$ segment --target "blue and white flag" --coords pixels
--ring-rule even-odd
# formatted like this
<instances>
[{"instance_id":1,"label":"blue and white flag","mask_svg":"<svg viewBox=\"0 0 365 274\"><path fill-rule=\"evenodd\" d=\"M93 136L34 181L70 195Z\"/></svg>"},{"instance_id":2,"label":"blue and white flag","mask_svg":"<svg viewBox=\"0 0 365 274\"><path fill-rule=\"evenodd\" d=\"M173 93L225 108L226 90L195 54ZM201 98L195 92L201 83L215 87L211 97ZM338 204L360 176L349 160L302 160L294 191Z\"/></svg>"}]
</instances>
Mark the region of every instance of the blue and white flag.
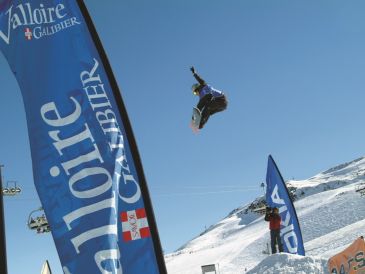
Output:
<instances>
[{"instance_id":1,"label":"blue and white flag","mask_svg":"<svg viewBox=\"0 0 365 274\"><path fill-rule=\"evenodd\" d=\"M17 80L21 90L25 107L30 141L35 185L48 220L64 272L75 274L111 273L126 274L146 274L167 273L149 195L136 145L124 105L110 66L97 34L82 0L0 0L0 48ZM100 0L100 5L111 4Z\"/></svg>"},{"instance_id":2,"label":"blue and white flag","mask_svg":"<svg viewBox=\"0 0 365 274\"><path fill-rule=\"evenodd\" d=\"M284 252L294 254L305 255L305 253L301 231L295 209L287 188L278 168L271 155L270 155L268 159L268 163L266 179L267 188L266 193L266 201L269 207L277 207L279 211L282 220L281 227L281 239L284 248Z\"/></svg>"}]
</instances>

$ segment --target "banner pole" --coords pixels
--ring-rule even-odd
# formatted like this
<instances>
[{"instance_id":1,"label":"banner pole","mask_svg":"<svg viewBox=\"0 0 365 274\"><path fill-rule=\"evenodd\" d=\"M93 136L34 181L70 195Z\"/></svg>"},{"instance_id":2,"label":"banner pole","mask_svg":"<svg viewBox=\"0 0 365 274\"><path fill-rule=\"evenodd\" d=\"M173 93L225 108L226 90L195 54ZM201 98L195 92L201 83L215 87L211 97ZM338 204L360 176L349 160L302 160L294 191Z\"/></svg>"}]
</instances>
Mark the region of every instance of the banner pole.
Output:
<instances>
[{"instance_id":1,"label":"banner pole","mask_svg":"<svg viewBox=\"0 0 365 274\"><path fill-rule=\"evenodd\" d=\"M2 173L2 169L3 165L0 165L0 187L1 191L0 196L0 249L2 254L0 256L0 273L8 274L7 273L7 265L6 246L5 227L4 209L3 198L3 190Z\"/></svg>"},{"instance_id":2,"label":"banner pole","mask_svg":"<svg viewBox=\"0 0 365 274\"><path fill-rule=\"evenodd\" d=\"M78 4L86 23L101 59L113 92L124 127L130 146L131 151L134 159L135 166L139 180L139 182L147 216L150 229L156 257L160 274L167 274L167 271L164 259L163 251L162 249L152 205L152 203L144 174L141 160L132 129L122 97L110 64L95 27L85 4L83 0L77 0Z\"/></svg>"}]
</instances>

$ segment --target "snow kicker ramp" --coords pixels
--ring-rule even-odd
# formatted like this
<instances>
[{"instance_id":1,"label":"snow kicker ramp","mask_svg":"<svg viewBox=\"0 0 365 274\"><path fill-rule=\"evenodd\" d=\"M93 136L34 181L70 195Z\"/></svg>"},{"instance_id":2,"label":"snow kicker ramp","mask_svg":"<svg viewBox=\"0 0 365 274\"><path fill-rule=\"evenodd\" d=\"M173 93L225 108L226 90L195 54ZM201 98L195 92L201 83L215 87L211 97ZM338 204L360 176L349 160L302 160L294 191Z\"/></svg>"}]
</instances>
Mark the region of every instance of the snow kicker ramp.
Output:
<instances>
[{"instance_id":1,"label":"snow kicker ramp","mask_svg":"<svg viewBox=\"0 0 365 274\"><path fill-rule=\"evenodd\" d=\"M310 274L323 274L328 273L327 266L327 261L323 259L314 257L306 256L302 256L282 253L269 256L260 263L253 269L247 272L247 274Z\"/></svg>"}]
</instances>

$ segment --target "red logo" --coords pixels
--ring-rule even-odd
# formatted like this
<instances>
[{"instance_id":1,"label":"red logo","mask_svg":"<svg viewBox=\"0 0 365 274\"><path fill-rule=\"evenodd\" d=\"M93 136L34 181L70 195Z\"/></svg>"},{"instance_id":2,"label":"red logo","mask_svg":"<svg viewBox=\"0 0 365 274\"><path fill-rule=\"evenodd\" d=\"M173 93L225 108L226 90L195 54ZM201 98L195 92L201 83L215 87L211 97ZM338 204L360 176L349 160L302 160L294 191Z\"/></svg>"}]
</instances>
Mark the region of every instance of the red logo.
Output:
<instances>
[{"instance_id":1,"label":"red logo","mask_svg":"<svg viewBox=\"0 0 365 274\"><path fill-rule=\"evenodd\" d=\"M26 28L25 31L25 36L27 40L31 40L32 38L32 33L30 29L28 28Z\"/></svg>"},{"instance_id":2,"label":"red logo","mask_svg":"<svg viewBox=\"0 0 365 274\"><path fill-rule=\"evenodd\" d=\"M134 210L125 212L122 212L120 215L122 224L123 238L126 242L139 239L144 238L150 237L150 231L147 220L145 210L144 208Z\"/></svg>"}]
</instances>

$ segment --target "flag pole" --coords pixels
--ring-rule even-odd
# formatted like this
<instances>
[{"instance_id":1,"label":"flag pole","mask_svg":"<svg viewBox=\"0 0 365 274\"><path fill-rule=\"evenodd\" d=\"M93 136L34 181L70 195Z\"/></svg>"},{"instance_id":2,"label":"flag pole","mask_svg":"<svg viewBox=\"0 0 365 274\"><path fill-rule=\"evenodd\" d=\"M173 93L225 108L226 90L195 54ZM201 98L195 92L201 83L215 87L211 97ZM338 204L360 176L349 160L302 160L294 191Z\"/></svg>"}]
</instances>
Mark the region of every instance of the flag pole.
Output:
<instances>
[{"instance_id":1,"label":"flag pole","mask_svg":"<svg viewBox=\"0 0 365 274\"><path fill-rule=\"evenodd\" d=\"M3 190L2 173L2 169L3 165L0 165L0 191L1 189L0 198L0 248L2 255L1 253L0 260L0 273L8 274L7 273L7 265L6 246L5 227L4 209L3 198Z\"/></svg>"},{"instance_id":2,"label":"flag pole","mask_svg":"<svg viewBox=\"0 0 365 274\"><path fill-rule=\"evenodd\" d=\"M143 199L148 219L149 226L152 236L153 245L159 270L159 274L167 274L166 263L165 265L164 256L158 231L151 200L143 169L141 160L130 122L127 113L126 108L122 99L121 94L108 59L97 32L90 15L84 2L84 0L77 0L77 2L86 22L91 35L101 59L109 81L112 88L112 91L115 98L126 134L127 138L128 138L135 165Z\"/></svg>"}]
</instances>

